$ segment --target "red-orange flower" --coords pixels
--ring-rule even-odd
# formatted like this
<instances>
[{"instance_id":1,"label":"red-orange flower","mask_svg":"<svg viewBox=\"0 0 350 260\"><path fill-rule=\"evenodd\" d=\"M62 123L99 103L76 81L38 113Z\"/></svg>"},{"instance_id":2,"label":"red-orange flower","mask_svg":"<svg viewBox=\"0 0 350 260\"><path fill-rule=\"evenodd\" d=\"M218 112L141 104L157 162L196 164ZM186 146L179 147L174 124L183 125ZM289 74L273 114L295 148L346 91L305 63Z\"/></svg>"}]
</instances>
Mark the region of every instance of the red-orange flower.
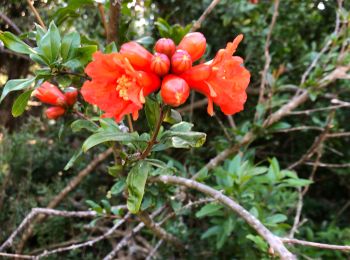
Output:
<instances>
[{"instance_id":1,"label":"red-orange flower","mask_svg":"<svg viewBox=\"0 0 350 260\"><path fill-rule=\"evenodd\" d=\"M119 122L126 114L132 113L134 119L136 120L138 116L138 112L145 101L144 97L157 90L160 85L160 80L156 75L150 72L145 72L150 70L149 66L150 60L146 62L146 55L143 49L138 57L137 54L137 49L131 50L129 44L126 49L127 55L119 53L104 54L100 52L96 52L93 56L93 61L86 67L85 71L93 80L85 82L81 90L82 95L86 101L97 106L107 114L104 116L113 117ZM138 67L143 67L144 71L135 69L132 64L138 64Z\"/></svg>"},{"instance_id":2,"label":"red-orange flower","mask_svg":"<svg viewBox=\"0 0 350 260\"><path fill-rule=\"evenodd\" d=\"M243 59L237 56L232 56L241 40L243 39L243 34L236 37L232 43L228 43L226 48L218 51L214 59L204 64L198 65L193 67L179 76L187 81L191 88L198 91L207 96L208 100L208 106L207 110L210 115L214 115L213 106L213 102L219 106L226 115L232 115L242 110L247 97L245 92L250 80L250 74L248 70L243 67Z\"/></svg>"},{"instance_id":3,"label":"red-orange flower","mask_svg":"<svg viewBox=\"0 0 350 260\"><path fill-rule=\"evenodd\" d=\"M48 82L44 82L42 85L37 88L34 92L34 96L44 103L57 106L65 106L66 104L66 99L64 95L59 88L52 84Z\"/></svg>"}]
</instances>

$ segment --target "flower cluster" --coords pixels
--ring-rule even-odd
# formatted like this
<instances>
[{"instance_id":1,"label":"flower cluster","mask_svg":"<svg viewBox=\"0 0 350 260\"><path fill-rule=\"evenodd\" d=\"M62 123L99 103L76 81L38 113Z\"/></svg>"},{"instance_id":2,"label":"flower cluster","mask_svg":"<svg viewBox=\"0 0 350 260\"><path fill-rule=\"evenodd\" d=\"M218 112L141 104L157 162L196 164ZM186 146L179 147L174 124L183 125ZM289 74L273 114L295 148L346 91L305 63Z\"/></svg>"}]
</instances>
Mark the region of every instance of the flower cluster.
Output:
<instances>
[{"instance_id":1,"label":"flower cluster","mask_svg":"<svg viewBox=\"0 0 350 260\"><path fill-rule=\"evenodd\" d=\"M65 113L67 108L71 107L75 104L77 100L78 92L76 88L72 87L67 88L63 94L60 89L56 86L48 82L44 82L43 84L34 91L34 96L44 103L48 104L53 106L46 110L46 116L50 119L56 119L61 116Z\"/></svg>"},{"instance_id":2,"label":"flower cluster","mask_svg":"<svg viewBox=\"0 0 350 260\"><path fill-rule=\"evenodd\" d=\"M84 99L88 102L97 106L104 111L106 117L113 117L118 121L122 120L123 116L127 114L132 114L135 121L138 116L138 112L143 106L146 96L161 89L160 93L164 103L171 106L176 107L186 102L192 89L205 95L208 99L208 110L209 115L214 115L213 103L217 104L225 114L230 115L241 111L246 100L246 95L245 91L250 81L250 72L243 67L243 59L237 56L232 56L243 37L241 34L232 42L228 43L225 49L219 50L213 60L193 66L194 62L198 61L206 51L206 40L202 33L194 32L186 35L177 46L171 39L162 38L157 41L154 48L155 54L151 53L136 42L129 42L122 45L119 53L104 54L100 52L96 52L93 57L93 61L86 67L85 71L92 79L85 82L81 90Z\"/></svg>"}]
</instances>

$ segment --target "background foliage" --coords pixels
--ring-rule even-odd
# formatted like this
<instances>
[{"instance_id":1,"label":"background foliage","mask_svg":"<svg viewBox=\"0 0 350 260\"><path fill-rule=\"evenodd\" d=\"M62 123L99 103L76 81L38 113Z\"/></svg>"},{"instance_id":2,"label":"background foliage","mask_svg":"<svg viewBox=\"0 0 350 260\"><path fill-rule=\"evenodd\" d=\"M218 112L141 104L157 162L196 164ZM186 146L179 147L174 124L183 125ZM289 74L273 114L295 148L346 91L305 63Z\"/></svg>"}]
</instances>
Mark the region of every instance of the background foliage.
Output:
<instances>
[{"instance_id":1,"label":"background foliage","mask_svg":"<svg viewBox=\"0 0 350 260\"><path fill-rule=\"evenodd\" d=\"M310 99L299 110L330 107L332 99L346 101L350 98L348 80L338 80L326 89L317 89L315 84L336 67L341 46L349 44L349 3L345 1L344 6L338 13L346 28L338 38L334 36L337 1L281 1L277 21L273 30L270 52L272 60L267 77L268 90L272 93L269 107L256 107L262 69L265 63L264 48L273 11L273 1L260 1L257 5L245 0L234 1L222 0L204 22L200 30L206 36L209 49L207 56L212 57L217 49L221 48L237 34L243 33L245 38L237 53L245 58L245 65L253 74L244 111L234 117L235 128L231 127L226 117L219 110L212 119L206 113L205 106L181 113L184 119L195 124L194 130L207 133L207 142L200 148L169 150L154 157L164 161L183 177L190 177L219 152L237 142L252 128L259 135L258 139L210 172L201 172L200 180L233 197L275 233L282 236L287 235L293 224L298 197L298 188L311 184L308 180L313 168L304 162L292 171L286 169L305 154L329 119L331 111L325 110L308 114L290 115L267 129L262 128L262 120L253 121L256 110L269 114L288 101L297 87L310 89ZM44 207L103 147L93 148L81 157L70 170L64 171L65 165L89 135L86 129L75 134L70 127L71 117L52 122L43 117L41 108L32 102L22 118L13 118L10 113L15 94L0 104L0 122L2 126L0 136L0 242L21 222L32 207ZM189 258L209 257L215 259L235 258L240 259L270 258L267 244L235 215L222 206L214 202L187 210L180 210L186 203L201 196L191 191L183 198L170 187L148 184L141 209L146 210L165 205L177 213L177 217L165 223L165 229L185 241L191 241L191 248L186 252L178 252L165 244L158 251L158 258ZM348 167L319 167L304 199L302 215L303 224L298 229L296 238L335 244L350 244L350 184ZM118 44L131 40L136 40L148 47L159 37L171 37L178 42L211 1L156 0L152 1L126 1L122 3ZM87 55L95 48L104 48L106 41L97 6L94 1L66 0L34 2L46 24L53 18L62 35L75 31L80 34L81 42L87 46L94 46ZM76 210L107 208L105 201L112 205L126 204L123 192L119 187L126 181L125 174L115 175L110 157L84 180L81 184L58 208ZM71 219L51 218L38 226L25 249L27 253L69 240L80 241L99 233L110 224L103 219L90 223ZM38 68L22 56L0 48L0 85L10 79L23 78L33 73ZM0 12L6 14L20 29L23 36L33 31L35 19L24 1L11 0L0 7ZM349 137L327 139L323 144L321 162L341 165L349 163ZM67 259L90 259L104 257L115 242L111 240L94 247L62 254ZM349 256L344 253L303 247L290 247L296 254L314 259L344 259ZM331 123L331 132L349 132L349 105L335 110ZM300 85L301 76L329 39L332 40L329 50L323 55L306 81ZM146 253L130 246L122 254L142 259ZM159 241L152 233L144 229L142 236L153 246ZM147 129L147 122L142 117L135 125L137 130ZM0 19L0 30L13 30L7 23ZM59 84L82 84L62 77ZM344 63L349 65L350 55L347 51ZM192 100L202 100L202 96L194 94ZM133 245L142 244L135 235ZM104 3L107 12L110 4ZM305 130L291 131L297 127Z\"/></svg>"}]
</instances>

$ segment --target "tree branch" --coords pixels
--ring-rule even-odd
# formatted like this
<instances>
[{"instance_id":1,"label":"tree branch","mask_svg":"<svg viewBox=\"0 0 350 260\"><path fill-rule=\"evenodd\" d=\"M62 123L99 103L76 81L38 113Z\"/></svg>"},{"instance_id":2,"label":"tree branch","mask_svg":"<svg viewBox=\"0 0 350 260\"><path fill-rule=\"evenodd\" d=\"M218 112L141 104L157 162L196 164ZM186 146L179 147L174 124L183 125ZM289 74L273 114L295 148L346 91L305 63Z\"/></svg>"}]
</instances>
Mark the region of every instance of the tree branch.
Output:
<instances>
[{"instance_id":1,"label":"tree branch","mask_svg":"<svg viewBox=\"0 0 350 260\"><path fill-rule=\"evenodd\" d=\"M347 251L345 252L350 251L350 244L349 246L345 245L346 246L328 244L313 242L295 239L287 238L281 238L281 241L284 243L301 245L306 246L314 247L324 249L334 250Z\"/></svg>"},{"instance_id":2,"label":"tree branch","mask_svg":"<svg viewBox=\"0 0 350 260\"><path fill-rule=\"evenodd\" d=\"M6 22L4 23L6 23L11 27L12 27L14 31L18 34L22 34L22 32L19 28L9 17L4 14L5 13L0 12L0 18Z\"/></svg>"},{"instance_id":3,"label":"tree branch","mask_svg":"<svg viewBox=\"0 0 350 260\"><path fill-rule=\"evenodd\" d=\"M107 43L115 42L117 45L118 41L119 24L120 12L120 11L122 0L111 0L110 3L110 8L108 25L107 36Z\"/></svg>"},{"instance_id":4,"label":"tree branch","mask_svg":"<svg viewBox=\"0 0 350 260\"><path fill-rule=\"evenodd\" d=\"M263 224L240 205L234 201L230 198L224 195L220 192L208 186L198 182L184 178L180 177L172 176L167 176L163 175L150 180L154 182L159 182L167 184L174 184L183 186L197 190L209 196L222 203L228 207L240 216L269 243L270 247L283 259L296 259L294 255L288 251L279 238L270 232Z\"/></svg>"},{"instance_id":5,"label":"tree branch","mask_svg":"<svg viewBox=\"0 0 350 260\"><path fill-rule=\"evenodd\" d=\"M193 25L191 29L191 32L197 31L201 26L203 22L206 18L211 12L220 1L221 0L213 0L209 6L207 8L202 14L199 18Z\"/></svg>"},{"instance_id":6,"label":"tree branch","mask_svg":"<svg viewBox=\"0 0 350 260\"><path fill-rule=\"evenodd\" d=\"M47 28L44 23L40 16L40 15L34 6L32 0L27 0L28 5L35 16L37 20L41 27L43 27L44 29L48 29Z\"/></svg>"}]
</instances>

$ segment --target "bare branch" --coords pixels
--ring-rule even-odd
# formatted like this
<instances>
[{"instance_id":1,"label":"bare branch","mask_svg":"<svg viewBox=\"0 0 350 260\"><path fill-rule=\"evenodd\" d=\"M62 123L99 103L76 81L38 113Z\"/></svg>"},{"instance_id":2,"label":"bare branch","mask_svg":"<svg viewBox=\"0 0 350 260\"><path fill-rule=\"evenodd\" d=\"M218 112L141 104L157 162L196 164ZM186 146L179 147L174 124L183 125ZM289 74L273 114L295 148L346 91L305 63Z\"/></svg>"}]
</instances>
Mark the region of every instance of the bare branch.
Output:
<instances>
[{"instance_id":1,"label":"bare branch","mask_svg":"<svg viewBox=\"0 0 350 260\"><path fill-rule=\"evenodd\" d=\"M45 29L47 29L42 19L41 19L40 15L36 9L33 4L35 2L31 0L27 0L28 5L31 10L35 16L39 24Z\"/></svg>"},{"instance_id":2,"label":"bare branch","mask_svg":"<svg viewBox=\"0 0 350 260\"><path fill-rule=\"evenodd\" d=\"M105 32L106 37L108 34L108 27L106 18L103 4L102 3L98 3L98 7L101 18L101 19Z\"/></svg>"},{"instance_id":3,"label":"bare branch","mask_svg":"<svg viewBox=\"0 0 350 260\"><path fill-rule=\"evenodd\" d=\"M281 129L270 132L273 133L286 133L296 131L302 131L309 130L322 131L325 129L321 127L311 126L298 126L300 127L295 127L291 128Z\"/></svg>"},{"instance_id":4,"label":"bare branch","mask_svg":"<svg viewBox=\"0 0 350 260\"><path fill-rule=\"evenodd\" d=\"M184 248L184 247L182 243L179 239L174 236L170 234L162 228L150 218L150 216L145 212L141 212L137 215L140 219L149 229L153 231L153 233L161 239L171 243L177 247L178 248Z\"/></svg>"},{"instance_id":5,"label":"bare branch","mask_svg":"<svg viewBox=\"0 0 350 260\"><path fill-rule=\"evenodd\" d=\"M319 167L332 168L348 168L350 167L350 163L339 164L325 163L321 163L321 161L318 165ZM313 162L305 162L306 165L312 165L312 166L316 164Z\"/></svg>"},{"instance_id":6,"label":"bare branch","mask_svg":"<svg viewBox=\"0 0 350 260\"><path fill-rule=\"evenodd\" d=\"M281 241L284 243L301 245L306 246L314 247L324 249L334 250L347 251L345 252L350 251L350 244L349 246L345 245L346 246L328 244L312 242L302 240L286 238L281 238Z\"/></svg>"},{"instance_id":7,"label":"bare branch","mask_svg":"<svg viewBox=\"0 0 350 260\"><path fill-rule=\"evenodd\" d=\"M0 12L0 18L6 22L9 26L13 28L14 31L18 34L22 34L22 32L19 28L9 17L4 14L5 13Z\"/></svg>"},{"instance_id":8,"label":"bare branch","mask_svg":"<svg viewBox=\"0 0 350 260\"><path fill-rule=\"evenodd\" d=\"M97 237L92 240L89 240L85 242L78 244L73 245L66 247L55 249L51 251L45 251L41 254L37 256L36 255L36 259L39 259L46 256L50 255L67 251L75 250L79 248L90 246L90 247L94 245L96 243L107 238L108 237L116 230L129 218L131 214L127 213L124 217L124 218L118 221L115 225L102 235Z\"/></svg>"},{"instance_id":9,"label":"bare branch","mask_svg":"<svg viewBox=\"0 0 350 260\"><path fill-rule=\"evenodd\" d=\"M90 173L102 162L110 155L113 153L113 149L110 148L96 156L83 170L78 173L58 195L53 198L46 208L53 208L57 207L66 196L77 187L84 178ZM26 242L32 234L35 222L40 222L45 219L45 215L39 214L35 218L24 233L18 246L17 252L21 252Z\"/></svg>"},{"instance_id":10,"label":"bare branch","mask_svg":"<svg viewBox=\"0 0 350 260\"><path fill-rule=\"evenodd\" d=\"M326 138L327 137L328 138L337 138L346 137L350 136L350 132L341 132L337 133L331 133L327 134Z\"/></svg>"},{"instance_id":11,"label":"bare branch","mask_svg":"<svg viewBox=\"0 0 350 260\"><path fill-rule=\"evenodd\" d=\"M220 1L221 0L213 0L211 3L203 13L200 17L193 25L191 29L191 32L197 31L201 26L203 22L206 18L211 12Z\"/></svg>"},{"instance_id":12,"label":"bare branch","mask_svg":"<svg viewBox=\"0 0 350 260\"><path fill-rule=\"evenodd\" d=\"M267 79L267 74L270 66L271 60L271 58L269 50L272 33L274 27L277 19L278 13L279 4L279 0L275 0L274 3L274 9L272 19L270 24L268 33L266 39L264 51L265 59L265 63L264 68L262 74L260 88L259 93L258 104L262 104L264 103L264 99L265 87ZM255 120L257 120L259 115L257 110L255 116Z\"/></svg>"},{"instance_id":13,"label":"bare branch","mask_svg":"<svg viewBox=\"0 0 350 260\"><path fill-rule=\"evenodd\" d=\"M8 253L4 253L0 252L0 256L12 258L19 259L35 259L35 257L30 255L13 254Z\"/></svg>"},{"instance_id":14,"label":"bare branch","mask_svg":"<svg viewBox=\"0 0 350 260\"><path fill-rule=\"evenodd\" d=\"M41 214L53 216L70 217L75 217L84 218L89 217L89 218L97 216L96 212L92 211L62 211L44 208L33 208L31 211L22 222L19 226L2 245L1 244L0 251L2 251L12 245L14 238L28 225L34 220L37 215Z\"/></svg>"},{"instance_id":15,"label":"bare branch","mask_svg":"<svg viewBox=\"0 0 350 260\"><path fill-rule=\"evenodd\" d=\"M103 258L103 260L113 260L116 255L128 242L132 237L135 234L141 230L145 225L145 224L141 222L127 234L123 237L123 238L113 249L108 255ZM165 207L161 207L151 214L151 218L153 218L163 211Z\"/></svg>"},{"instance_id":16,"label":"bare branch","mask_svg":"<svg viewBox=\"0 0 350 260\"><path fill-rule=\"evenodd\" d=\"M287 115L308 115L315 112L319 112L328 110L332 110L345 107L350 107L350 104L340 104L342 105L338 105L326 107L320 108L306 110L300 111L298 111L291 112Z\"/></svg>"},{"instance_id":17,"label":"bare branch","mask_svg":"<svg viewBox=\"0 0 350 260\"><path fill-rule=\"evenodd\" d=\"M163 242L163 240L159 240L156 245L146 258L145 260L150 260L152 259L156 252L162 244Z\"/></svg>"},{"instance_id":18,"label":"bare branch","mask_svg":"<svg viewBox=\"0 0 350 260\"><path fill-rule=\"evenodd\" d=\"M164 183L167 184L174 184L183 186L197 190L209 196L222 203L231 209L240 216L267 241L273 250L275 252L283 259L296 259L294 255L288 251L279 238L270 232L263 224L240 205L236 202L231 199L220 192L208 186L198 182L188 179L180 177L172 176L166 176L164 175L151 179L151 181Z\"/></svg>"}]
</instances>

